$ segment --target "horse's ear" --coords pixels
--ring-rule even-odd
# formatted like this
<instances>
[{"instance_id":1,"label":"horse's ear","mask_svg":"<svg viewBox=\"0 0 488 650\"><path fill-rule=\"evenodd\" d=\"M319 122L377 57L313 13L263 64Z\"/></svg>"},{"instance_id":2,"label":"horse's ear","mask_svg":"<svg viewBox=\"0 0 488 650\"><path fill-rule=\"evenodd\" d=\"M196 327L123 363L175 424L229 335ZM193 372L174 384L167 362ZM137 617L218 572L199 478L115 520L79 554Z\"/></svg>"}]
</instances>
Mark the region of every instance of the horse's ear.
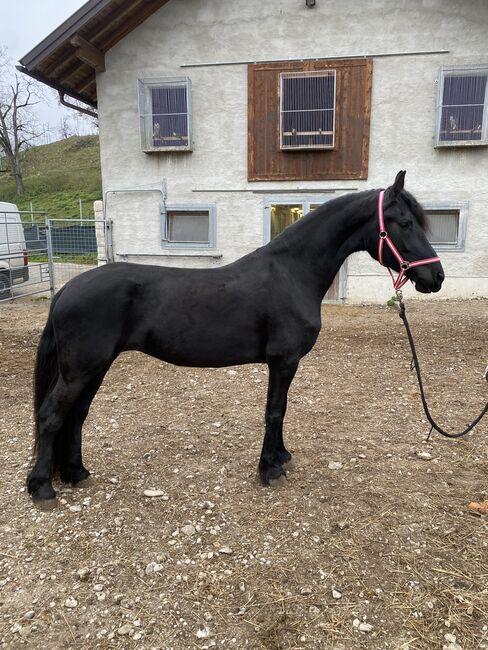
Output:
<instances>
[{"instance_id":1,"label":"horse's ear","mask_svg":"<svg viewBox=\"0 0 488 650\"><path fill-rule=\"evenodd\" d=\"M396 177L393 185L391 188L391 192L393 196L393 197L397 197L403 189L404 187L404 182L406 171L404 170L400 170L402 171L399 171Z\"/></svg>"}]
</instances>

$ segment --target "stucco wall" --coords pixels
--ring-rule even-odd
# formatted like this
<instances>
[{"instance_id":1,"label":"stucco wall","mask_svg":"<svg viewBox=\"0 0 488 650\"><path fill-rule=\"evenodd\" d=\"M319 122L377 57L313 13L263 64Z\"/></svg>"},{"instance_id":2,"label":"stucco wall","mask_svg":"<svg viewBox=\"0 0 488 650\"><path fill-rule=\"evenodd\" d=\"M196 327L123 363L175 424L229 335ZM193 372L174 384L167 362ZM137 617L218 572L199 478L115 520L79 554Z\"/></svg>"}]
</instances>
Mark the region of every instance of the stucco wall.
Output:
<instances>
[{"instance_id":1,"label":"stucco wall","mask_svg":"<svg viewBox=\"0 0 488 650\"><path fill-rule=\"evenodd\" d=\"M264 210L266 195L252 192L267 188L270 196L289 187L292 198L300 195L299 188L335 188L366 189L388 185L399 169L407 169L407 187L421 201L469 201L465 252L442 253L447 279L439 297L488 295L488 148L436 150L433 145L438 70L439 66L488 63L486 44L488 5L481 0L460 3L453 0L317 0L315 9L307 9L304 0L257 1L172 0L106 54L106 72L97 75L104 191L156 187L166 179L168 203L213 204L217 207L217 251L192 256L161 254L159 209L161 195L156 192L109 195L105 205L107 217L114 219L114 253L129 253L129 260L174 265L207 266L229 262L265 243ZM447 49L448 54L374 58L369 167L367 181L331 181L247 183L247 69L246 65L181 68L184 63L338 56L360 53L400 52ZM137 91L138 78L189 76L192 82L193 126L193 152L146 154L141 151ZM349 301L384 301L391 293L389 275L367 256L360 253L349 258L346 297Z\"/></svg>"}]
</instances>

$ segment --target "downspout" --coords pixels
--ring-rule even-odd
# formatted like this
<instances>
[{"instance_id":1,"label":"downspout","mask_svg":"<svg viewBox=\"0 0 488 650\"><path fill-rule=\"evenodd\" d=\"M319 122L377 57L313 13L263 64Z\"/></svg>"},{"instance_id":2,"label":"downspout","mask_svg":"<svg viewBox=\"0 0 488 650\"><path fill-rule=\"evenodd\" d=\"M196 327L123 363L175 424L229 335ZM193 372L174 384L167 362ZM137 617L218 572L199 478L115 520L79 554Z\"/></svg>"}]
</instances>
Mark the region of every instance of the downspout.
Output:
<instances>
[{"instance_id":1,"label":"downspout","mask_svg":"<svg viewBox=\"0 0 488 650\"><path fill-rule=\"evenodd\" d=\"M98 120L98 114L95 112L77 105L71 103L65 100L65 95L66 93L60 90L58 92L59 96L59 100L62 105L66 107L77 111Z\"/></svg>"}]
</instances>

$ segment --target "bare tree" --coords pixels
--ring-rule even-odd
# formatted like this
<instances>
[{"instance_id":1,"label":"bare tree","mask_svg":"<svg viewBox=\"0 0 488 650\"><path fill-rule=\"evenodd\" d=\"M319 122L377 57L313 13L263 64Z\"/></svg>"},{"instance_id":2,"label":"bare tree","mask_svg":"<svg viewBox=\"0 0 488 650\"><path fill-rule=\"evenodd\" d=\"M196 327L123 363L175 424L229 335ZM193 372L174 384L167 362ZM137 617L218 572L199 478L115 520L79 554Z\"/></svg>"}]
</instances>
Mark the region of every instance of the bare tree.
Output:
<instances>
[{"instance_id":1,"label":"bare tree","mask_svg":"<svg viewBox=\"0 0 488 650\"><path fill-rule=\"evenodd\" d=\"M67 116L63 116L60 121L59 131L61 138L62 139L66 139L73 135L73 130L70 122L70 118Z\"/></svg>"},{"instance_id":2,"label":"bare tree","mask_svg":"<svg viewBox=\"0 0 488 650\"><path fill-rule=\"evenodd\" d=\"M20 158L21 151L25 149L36 141L42 135L43 130L38 124L32 109L39 101L41 93L37 84L30 80L22 78L12 73L5 49L0 49L0 146L7 160L10 171L16 182L17 195L22 195L25 191L21 169Z\"/></svg>"}]
</instances>

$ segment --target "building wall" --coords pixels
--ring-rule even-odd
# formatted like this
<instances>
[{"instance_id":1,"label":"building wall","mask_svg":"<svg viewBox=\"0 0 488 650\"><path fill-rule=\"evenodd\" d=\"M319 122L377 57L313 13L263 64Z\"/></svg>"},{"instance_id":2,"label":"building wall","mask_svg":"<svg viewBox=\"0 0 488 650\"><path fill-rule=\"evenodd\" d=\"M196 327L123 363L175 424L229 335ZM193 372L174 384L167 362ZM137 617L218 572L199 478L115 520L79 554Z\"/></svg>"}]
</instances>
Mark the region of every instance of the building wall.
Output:
<instances>
[{"instance_id":1,"label":"building wall","mask_svg":"<svg viewBox=\"0 0 488 650\"><path fill-rule=\"evenodd\" d=\"M482 147L437 150L433 144L439 66L488 63L486 48L488 5L482 0L467 0L461 3L450 0L317 0L315 8L307 9L304 0L257 1L172 0L106 54L106 72L98 75L101 154L104 190L161 188L165 180L168 203L213 204L217 207L217 251L185 255L184 250L170 255L160 246L160 192L108 193L105 200L106 216L114 220L114 249L119 258L168 265L209 266L228 263L266 242L264 208L267 189L270 196L289 188L291 197L300 196L300 188L345 189L325 196L389 185L399 169L407 169L406 186L420 201L469 201L465 251L441 253L447 278L439 297L468 297L488 294L488 148ZM360 53L402 52L445 49L447 54L374 57L368 179L364 181L247 182L247 65L181 68L188 63L343 56ZM189 76L192 82L193 152L145 154L141 151L137 89L138 78ZM346 298L350 301L383 301L391 295L391 283L387 272L365 254L355 254L348 260Z\"/></svg>"}]
</instances>

